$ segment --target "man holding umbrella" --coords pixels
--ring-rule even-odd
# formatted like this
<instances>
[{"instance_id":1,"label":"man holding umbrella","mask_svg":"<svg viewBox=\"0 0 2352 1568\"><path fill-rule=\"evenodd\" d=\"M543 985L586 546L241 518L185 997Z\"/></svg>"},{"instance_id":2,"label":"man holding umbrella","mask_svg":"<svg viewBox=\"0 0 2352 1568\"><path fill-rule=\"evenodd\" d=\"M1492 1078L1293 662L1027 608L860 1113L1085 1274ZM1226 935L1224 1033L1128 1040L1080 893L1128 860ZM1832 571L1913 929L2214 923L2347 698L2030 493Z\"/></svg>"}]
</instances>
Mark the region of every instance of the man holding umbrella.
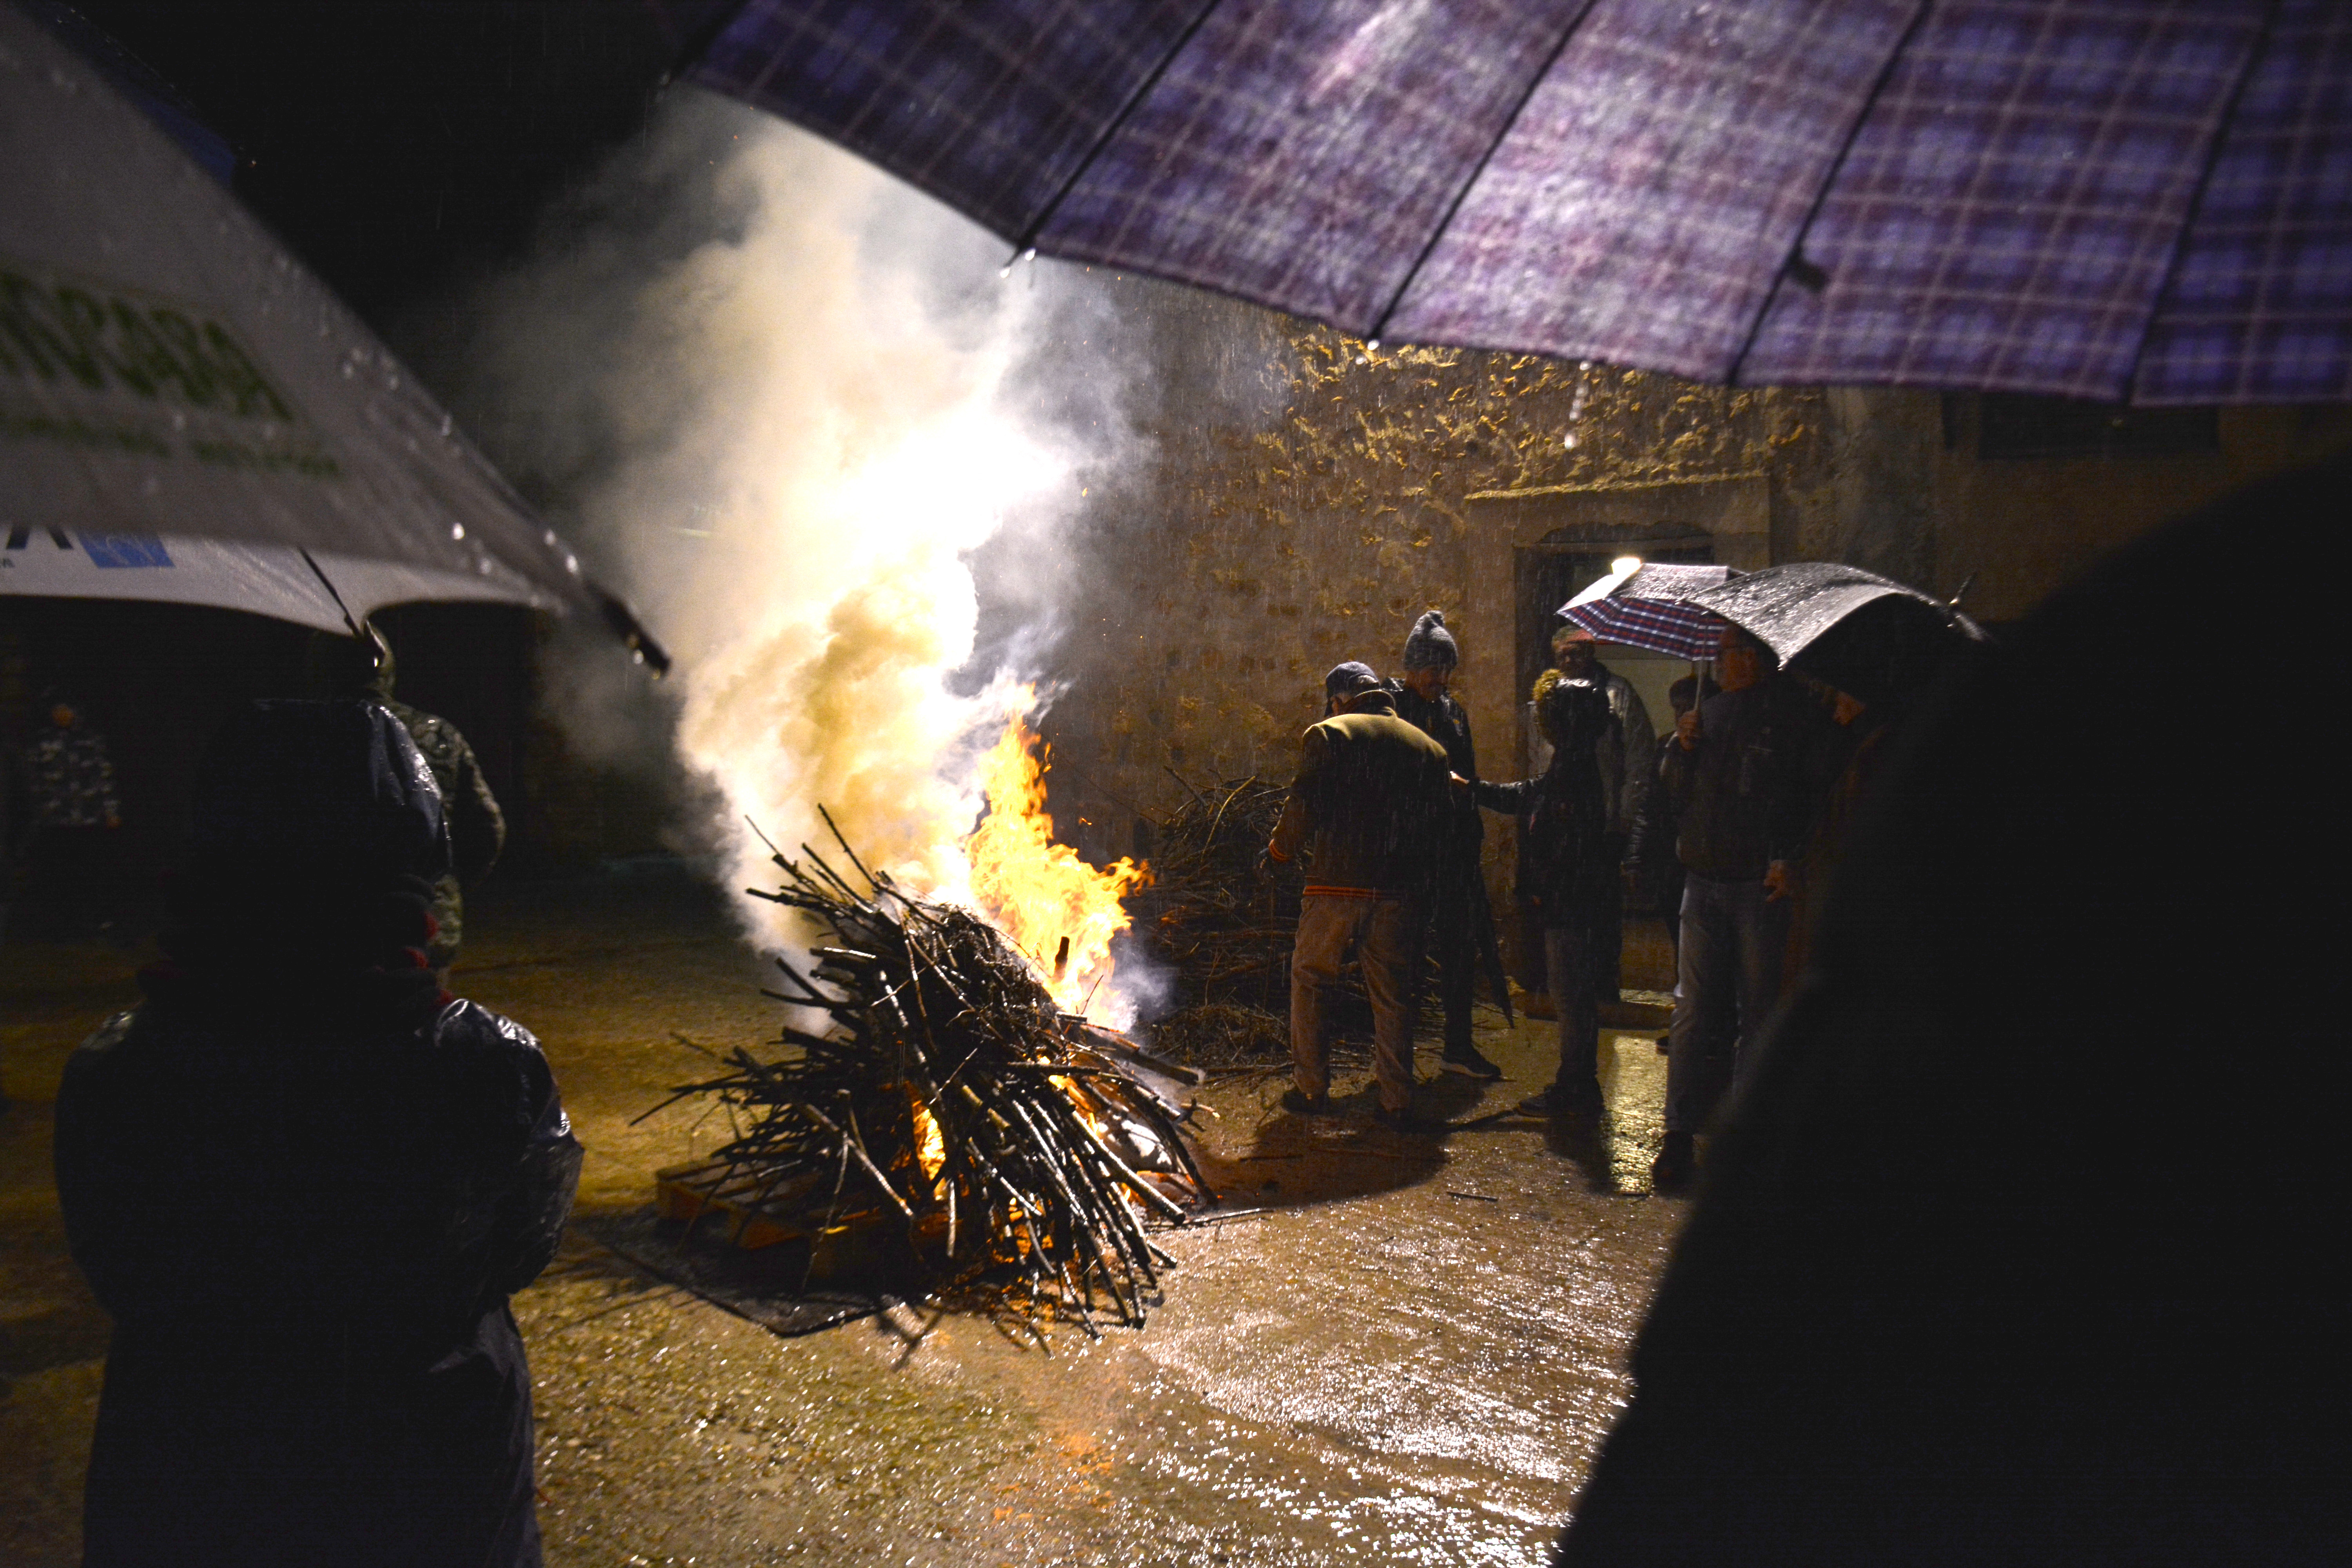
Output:
<instances>
[{"instance_id":1,"label":"man holding umbrella","mask_svg":"<svg viewBox=\"0 0 2352 1568\"><path fill-rule=\"evenodd\" d=\"M1806 765L1822 720L1800 690L1780 677L1778 660L1765 645L1738 626L1726 626L1719 642L1720 692L1678 720L1675 744L1667 748L1658 780L1680 822L1676 850L1685 872L1665 1114L1665 1140L1653 1169L1661 1190L1685 1185L1696 1173L1696 1140L1724 1086L1714 1061L1727 1038L1735 1082L1752 1068L1757 1034L1778 1000L1787 932L1789 867L1803 842L1812 808Z\"/></svg>"}]
</instances>

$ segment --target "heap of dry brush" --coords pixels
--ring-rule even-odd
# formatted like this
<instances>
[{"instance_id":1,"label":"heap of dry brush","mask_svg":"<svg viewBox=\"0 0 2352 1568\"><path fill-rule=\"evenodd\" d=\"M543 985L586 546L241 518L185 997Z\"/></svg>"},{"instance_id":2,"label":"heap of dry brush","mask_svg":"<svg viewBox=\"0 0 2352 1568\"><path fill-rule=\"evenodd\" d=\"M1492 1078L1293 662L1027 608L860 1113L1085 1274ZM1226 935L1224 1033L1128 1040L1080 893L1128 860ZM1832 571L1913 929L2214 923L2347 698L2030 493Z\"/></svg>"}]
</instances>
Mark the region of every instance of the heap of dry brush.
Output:
<instances>
[{"instance_id":1,"label":"heap of dry brush","mask_svg":"<svg viewBox=\"0 0 2352 1568\"><path fill-rule=\"evenodd\" d=\"M1139 1325L1169 1257L1152 1243L1148 1222L1184 1223L1188 1207L1213 1200L1177 1124L1189 1112L1185 1078L1057 1006L1030 963L1003 935L965 910L911 897L842 844L843 855L863 889L804 846L799 861L775 854L784 885L759 895L803 911L830 933L810 974L778 958L792 991L768 993L802 1012L782 1028L782 1054L765 1062L739 1048L724 1075L680 1087L673 1096L712 1095L732 1110L737 1135L714 1156L732 1178L754 1177L753 1202L835 1215L871 1194L906 1230L910 1252L941 1286L994 1283L1025 1298L1030 1311L1075 1316L1091 1333L1105 1304L1122 1321Z\"/></svg>"}]
</instances>

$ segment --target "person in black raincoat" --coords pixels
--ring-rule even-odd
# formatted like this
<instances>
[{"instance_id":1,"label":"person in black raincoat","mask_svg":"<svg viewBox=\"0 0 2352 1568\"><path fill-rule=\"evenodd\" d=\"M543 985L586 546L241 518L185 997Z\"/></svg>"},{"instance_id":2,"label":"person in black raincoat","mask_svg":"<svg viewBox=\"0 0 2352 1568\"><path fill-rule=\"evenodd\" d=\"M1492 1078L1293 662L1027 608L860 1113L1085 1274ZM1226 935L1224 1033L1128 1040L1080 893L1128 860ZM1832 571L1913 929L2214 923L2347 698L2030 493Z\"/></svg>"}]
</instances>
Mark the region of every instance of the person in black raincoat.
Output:
<instances>
[{"instance_id":1,"label":"person in black raincoat","mask_svg":"<svg viewBox=\"0 0 2352 1568\"><path fill-rule=\"evenodd\" d=\"M379 704L351 701L256 703L230 721L206 755L195 791L191 864L168 885L170 961L142 976L147 1000L105 1024L69 1060L57 1103L56 1177L72 1252L115 1321L85 1493L85 1563L91 1568L209 1564L510 1568L541 1561L534 1502L530 1373L507 1300L546 1265L567 1215L582 1157L538 1043L515 1023L443 993L424 962L431 885L448 858L440 796L404 728Z\"/></svg>"},{"instance_id":2,"label":"person in black raincoat","mask_svg":"<svg viewBox=\"0 0 2352 1568\"><path fill-rule=\"evenodd\" d=\"M1602 1108L1598 1076L1598 990L1594 978L1612 956L1602 948L1610 925L1606 906L1618 896L1619 859L1608 839L1608 812L1597 752L1617 727L1605 688L1594 679L1569 677L1555 669L1547 671L1533 690L1538 725L1552 752L1546 771L1536 779L1509 784L1478 781L1472 786L1478 805L1521 817L1525 832L1517 892L1542 923L1546 964L1558 1010L1561 1058L1553 1085L1520 1104L1522 1111L1546 1116L1591 1116Z\"/></svg>"}]
</instances>

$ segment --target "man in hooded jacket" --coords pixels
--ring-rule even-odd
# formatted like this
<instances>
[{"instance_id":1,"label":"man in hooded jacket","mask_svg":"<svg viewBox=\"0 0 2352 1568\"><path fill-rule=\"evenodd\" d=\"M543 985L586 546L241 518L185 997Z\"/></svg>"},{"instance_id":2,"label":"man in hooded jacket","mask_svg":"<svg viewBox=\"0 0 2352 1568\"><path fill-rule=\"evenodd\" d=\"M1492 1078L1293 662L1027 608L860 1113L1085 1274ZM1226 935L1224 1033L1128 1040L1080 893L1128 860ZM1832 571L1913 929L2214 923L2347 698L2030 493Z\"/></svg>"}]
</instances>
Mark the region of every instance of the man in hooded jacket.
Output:
<instances>
[{"instance_id":1,"label":"man in hooded jacket","mask_svg":"<svg viewBox=\"0 0 2352 1568\"><path fill-rule=\"evenodd\" d=\"M509 1568L541 1561L533 1487L530 1373L507 1300L546 1265L568 1212L582 1157L538 1043L517 1024L446 994L425 964L431 885L448 862L440 795L404 728L379 704L348 701L256 703L230 721L207 754L194 793L192 861L168 886L170 962L142 974L145 1003L111 1019L69 1059L57 1103L56 1177L72 1252L115 1321L85 1493L85 1563L91 1568L195 1564Z\"/></svg>"},{"instance_id":2,"label":"man in hooded jacket","mask_svg":"<svg viewBox=\"0 0 2352 1568\"><path fill-rule=\"evenodd\" d=\"M1501 1078L1501 1068L1477 1050L1473 1040L1473 1011L1476 973L1482 956L1495 942L1481 865L1484 827L1476 805L1465 792L1437 822L1431 863L1432 881L1421 927L1424 950L1435 959L1444 1023L1443 1069L1484 1081ZM1407 639L1402 654L1403 676L1388 683L1397 715L1444 747L1453 773L1475 784L1478 770L1468 715L1447 690L1459 662L1458 647L1439 610L1421 615Z\"/></svg>"}]
</instances>

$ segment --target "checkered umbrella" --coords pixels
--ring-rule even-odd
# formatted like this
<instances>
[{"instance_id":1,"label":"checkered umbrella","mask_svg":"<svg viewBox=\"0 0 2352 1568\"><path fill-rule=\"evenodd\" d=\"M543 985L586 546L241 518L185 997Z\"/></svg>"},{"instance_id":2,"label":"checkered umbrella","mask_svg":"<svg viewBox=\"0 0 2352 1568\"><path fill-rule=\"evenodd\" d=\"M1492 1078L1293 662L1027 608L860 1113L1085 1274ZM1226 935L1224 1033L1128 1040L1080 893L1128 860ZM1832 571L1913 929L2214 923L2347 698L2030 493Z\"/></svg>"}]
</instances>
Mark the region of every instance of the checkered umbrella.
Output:
<instances>
[{"instance_id":1,"label":"checkered umbrella","mask_svg":"<svg viewBox=\"0 0 2352 1568\"><path fill-rule=\"evenodd\" d=\"M1023 247L1207 286L1377 338L1536 351L1740 384L1872 383L2021 391L2159 405L2344 399L2352 395L2352 5L2310 0L734 0L688 77L770 109L877 162ZM711 0L661 0L700 15Z\"/></svg>"},{"instance_id":2,"label":"checkered umbrella","mask_svg":"<svg viewBox=\"0 0 2352 1568\"><path fill-rule=\"evenodd\" d=\"M1595 581L1560 608L1558 615L1600 639L1697 662L1714 659L1726 620L1689 600L1739 575L1734 569L1718 565L1646 564L1636 562Z\"/></svg>"}]
</instances>

